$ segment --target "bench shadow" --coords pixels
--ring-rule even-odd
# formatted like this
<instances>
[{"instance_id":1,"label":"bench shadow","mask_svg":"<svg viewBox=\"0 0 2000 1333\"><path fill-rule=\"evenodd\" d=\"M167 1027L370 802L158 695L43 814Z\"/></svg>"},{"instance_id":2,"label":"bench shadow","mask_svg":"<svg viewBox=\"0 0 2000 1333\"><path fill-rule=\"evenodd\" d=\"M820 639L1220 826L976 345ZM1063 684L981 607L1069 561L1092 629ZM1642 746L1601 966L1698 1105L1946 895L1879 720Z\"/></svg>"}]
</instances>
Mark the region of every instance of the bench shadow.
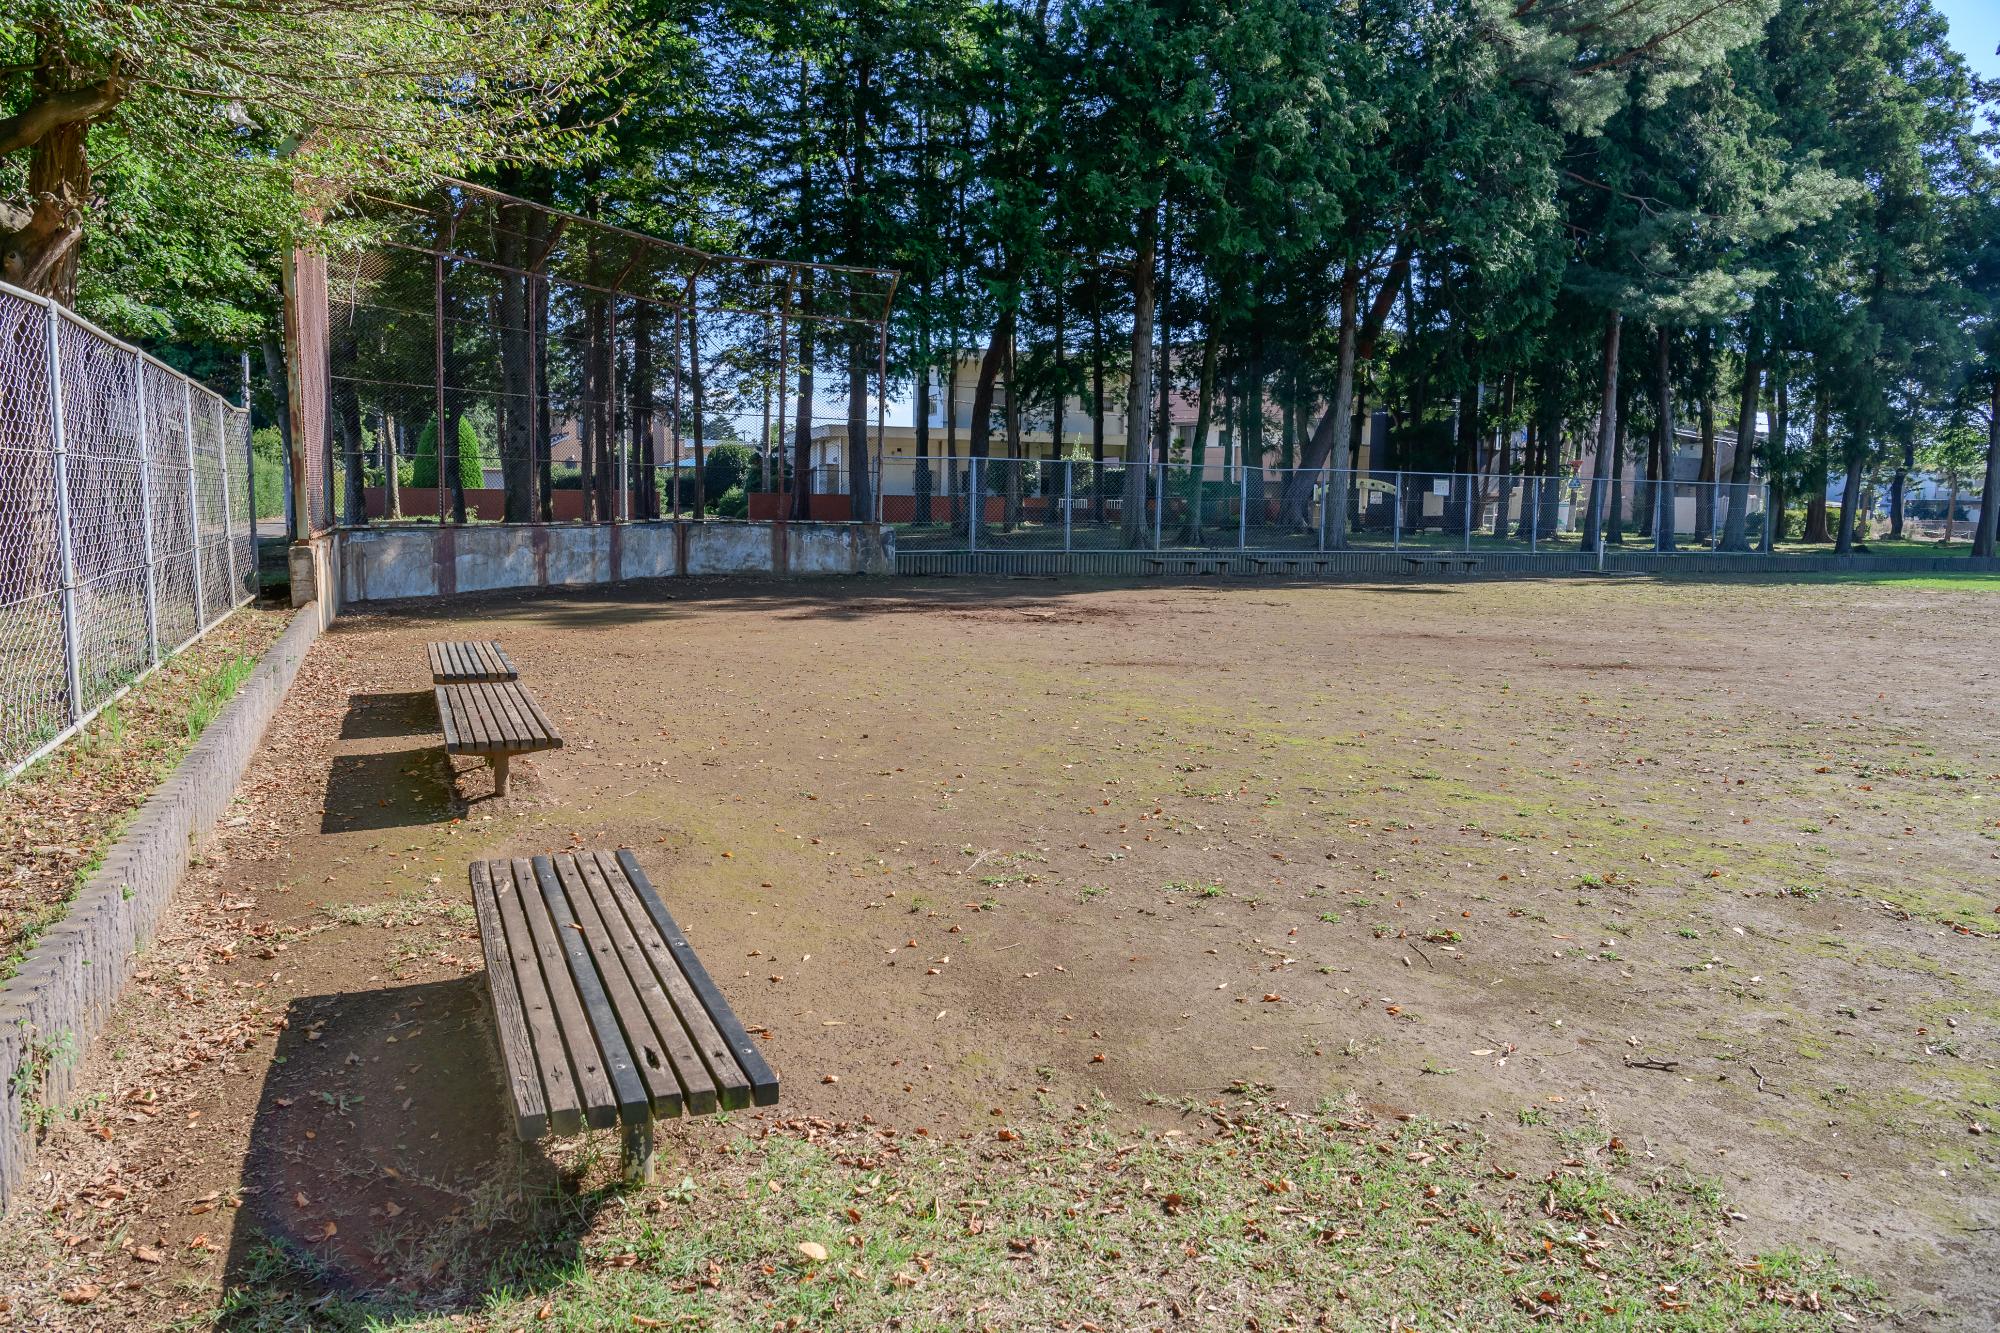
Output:
<instances>
[{"instance_id":1,"label":"bench shadow","mask_svg":"<svg viewBox=\"0 0 2000 1333\"><path fill-rule=\"evenodd\" d=\"M321 1301L360 1301L382 1313L475 1311L500 1287L518 1294L552 1282L577 1251L603 1197L577 1192L577 1180L514 1133L512 1107L499 1070L482 976L447 981L300 998L290 1004L254 1119L225 1264L225 1326L257 1322L274 1307L316 1311Z\"/></svg>"},{"instance_id":2,"label":"bench shadow","mask_svg":"<svg viewBox=\"0 0 2000 1333\"><path fill-rule=\"evenodd\" d=\"M348 709L343 718L339 734L341 739L362 739L418 736L435 733L437 728L435 697L430 690L384 693L357 693L350 695Z\"/></svg>"},{"instance_id":3,"label":"bench shadow","mask_svg":"<svg viewBox=\"0 0 2000 1333\"><path fill-rule=\"evenodd\" d=\"M450 762L440 744L417 749L333 756L328 776L321 827L322 834L435 824L457 813Z\"/></svg>"}]
</instances>

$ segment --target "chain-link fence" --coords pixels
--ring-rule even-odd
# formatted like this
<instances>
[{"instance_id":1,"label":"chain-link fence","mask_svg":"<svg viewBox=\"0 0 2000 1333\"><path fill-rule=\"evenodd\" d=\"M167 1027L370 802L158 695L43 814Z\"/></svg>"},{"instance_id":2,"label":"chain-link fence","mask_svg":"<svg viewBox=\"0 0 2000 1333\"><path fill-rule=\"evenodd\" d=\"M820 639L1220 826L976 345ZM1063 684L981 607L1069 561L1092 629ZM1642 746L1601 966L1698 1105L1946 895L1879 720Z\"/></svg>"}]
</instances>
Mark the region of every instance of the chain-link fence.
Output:
<instances>
[{"instance_id":1,"label":"chain-link fence","mask_svg":"<svg viewBox=\"0 0 2000 1333\"><path fill-rule=\"evenodd\" d=\"M1603 547L1696 553L1768 550L1767 491L1761 483L1743 484L1407 471L1311 471L1219 465L1157 464L1128 468L1118 460L941 457L891 460L882 480L883 519L896 527L899 551L1412 550L1593 552Z\"/></svg>"},{"instance_id":2,"label":"chain-link fence","mask_svg":"<svg viewBox=\"0 0 2000 1333\"><path fill-rule=\"evenodd\" d=\"M0 283L0 773L10 777L80 727L143 673L180 650L251 597L255 586L255 526L248 412L44 299Z\"/></svg>"}]
</instances>

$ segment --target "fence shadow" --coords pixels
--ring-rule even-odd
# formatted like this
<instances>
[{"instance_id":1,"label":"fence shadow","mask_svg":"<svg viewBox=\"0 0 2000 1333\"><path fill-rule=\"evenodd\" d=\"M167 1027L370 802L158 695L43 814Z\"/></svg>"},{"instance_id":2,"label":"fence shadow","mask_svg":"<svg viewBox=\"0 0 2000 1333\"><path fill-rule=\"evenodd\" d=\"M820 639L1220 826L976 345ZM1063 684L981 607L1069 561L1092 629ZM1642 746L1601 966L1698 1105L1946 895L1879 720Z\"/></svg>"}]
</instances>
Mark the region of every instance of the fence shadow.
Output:
<instances>
[{"instance_id":1,"label":"fence shadow","mask_svg":"<svg viewBox=\"0 0 2000 1333\"><path fill-rule=\"evenodd\" d=\"M421 825L433 825L457 813L450 762L440 744L423 748L334 756L328 776L320 831L326 834Z\"/></svg>"},{"instance_id":2,"label":"fence shadow","mask_svg":"<svg viewBox=\"0 0 2000 1333\"><path fill-rule=\"evenodd\" d=\"M488 1021L481 976L301 999L291 1003L255 1114L225 1266L226 1325L267 1322L272 1309L298 1309L312 1323L320 1300L349 1298L395 1311L448 1312L479 1308L494 1289L532 1290L572 1262L601 1198L575 1192L576 1183L540 1151L518 1143Z\"/></svg>"}]
</instances>

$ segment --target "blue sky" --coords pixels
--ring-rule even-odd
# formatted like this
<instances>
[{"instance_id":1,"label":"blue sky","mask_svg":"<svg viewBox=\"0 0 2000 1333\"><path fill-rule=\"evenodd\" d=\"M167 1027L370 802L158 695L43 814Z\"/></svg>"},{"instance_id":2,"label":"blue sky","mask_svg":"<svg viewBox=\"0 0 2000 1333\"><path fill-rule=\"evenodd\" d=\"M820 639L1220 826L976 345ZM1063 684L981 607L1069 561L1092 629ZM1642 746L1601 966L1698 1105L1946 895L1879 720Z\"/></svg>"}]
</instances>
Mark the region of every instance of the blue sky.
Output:
<instances>
[{"instance_id":1,"label":"blue sky","mask_svg":"<svg viewBox=\"0 0 2000 1333\"><path fill-rule=\"evenodd\" d=\"M1996 55L1996 46L2000 46L2000 0L1934 0L1938 8L1949 20L1953 45L1965 55L1973 68L1987 77L2000 77L2000 55Z\"/></svg>"}]
</instances>

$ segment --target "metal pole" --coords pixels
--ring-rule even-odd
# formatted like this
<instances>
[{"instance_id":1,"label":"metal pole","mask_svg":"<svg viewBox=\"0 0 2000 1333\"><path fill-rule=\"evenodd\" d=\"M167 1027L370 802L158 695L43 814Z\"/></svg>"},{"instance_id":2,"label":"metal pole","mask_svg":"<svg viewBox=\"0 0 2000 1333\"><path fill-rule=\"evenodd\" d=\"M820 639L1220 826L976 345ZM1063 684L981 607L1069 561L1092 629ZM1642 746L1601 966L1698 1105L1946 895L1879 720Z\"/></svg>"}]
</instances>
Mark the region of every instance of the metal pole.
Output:
<instances>
[{"instance_id":1,"label":"metal pole","mask_svg":"<svg viewBox=\"0 0 2000 1333\"><path fill-rule=\"evenodd\" d=\"M1326 550L1327 522L1333 486L1338 482L1338 472L1329 465L1326 471L1326 479L1322 487L1317 537L1317 550L1322 553Z\"/></svg>"},{"instance_id":2,"label":"metal pole","mask_svg":"<svg viewBox=\"0 0 2000 1333\"><path fill-rule=\"evenodd\" d=\"M1467 483L1463 508L1464 544L1463 548L1468 554L1471 548L1472 522L1472 497L1474 489L1481 484L1480 474L1469 474L1466 479Z\"/></svg>"},{"instance_id":3,"label":"metal pole","mask_svg":"<svg viewBox=\"0 0 2000 1333\"><path fill-rule=\"evenodd\" d=\"M968 552L977 554L977 534L983 518L983 494L980 476L980 458L974 455L969 461L968 501Z\"/></svg>"},{"instance_id":4,"label":"metal pole","mask_svg":"<svg viewBox=\"0 0 2000 1333\"><path fill-rule=\"evenodd\" d=\"M1247 461L1239 461L1239 550L1245 549L1247 544L1247 482L1248 470Z\"/></svg>"},{"instance_id":5,"label":"metal pole","mask_svg":"<svg viewBox=\"0 0 2000 1333\"><path fill-rule=\"evenodd\" d=\"M1065 458L1064 464L1063 510L1064 520L1064 551L1067 555L1072 549L1072 524L1074 459Z\"/></svg>"},{"instance_id":6,"label":"metal pole","mask_svg":"<svg viewBox=\"0 0 2000 1333\"><path fill-rule=\"evenodd\" d=\"M182 379L184 405L183 418L184 445L187 469L187 483L192 551L193 580L198 630L207 626L201 551L201 522L199 508L195 450L193 439L193 406L191 381Z\"/></svg>"},{"instance_id":7,"label":"metal pole","mask_svg":"<svg viewBox=\"0 0 2000 1333\"><path fill-rule=\"evenodd\" d=\"M1404 479L1402 470L1398 469L1395 473L1395 492L1392 507L1392 549L1400 550L1402 506Z\"/></svg>"},{"instance_id":8,"label":"metal pole","mask_svg":"<svg viewBox=\"0 0 2000 1333\"><path fill-rule=\"evenodd\" d=\"M146 390L147 364L143 357L135 357L135 391L137 407L137 431L141 501L140 521L144 559L146 622L149 659L156 666L162 659L159 640L154 543L152 529L153 510L151 488L149 403Z\"/></svg>"},{"instance_id":9,"label":"metal pole","mask_svg":"<svg viewBox=\"0 0 2000 1333\"><path fill-rule=\"evenodd\" d=\"M1544 479L1536 478L1537 483L1533 491L1528 498L1532 503L1530 528L1531 554L1537 553L1538 547L1538 529L1541 487Z\"/></svg>"},{"instance_id":10,"label":"metal pole","mask_svg":"<svg viewBox=\"0 0 2000 1333\"><path fill-rule=\"evenodd\" d=\"M217 458L222 500L222 523L226 569L228 574L230 592L225 611L233 610L238 600L239 585L237 579L230 516L230 503L227 456L222 441L225 420L225 403L217 396L214 405L217 422ZM350 465L360 466L357 457Z\"/></svg>"},{"instance_id":11,"label":"metal pole","mask_svg":"<svg viewBox=\"0 0 2000 1333\"><path fill-rule=\"evenodd\" d=\"M60 611L64 640L64 656L71 725L80 722L84 714L80 665L80 640L76 601L76 574L68 478L68 457L60 356L59 307L52 301L47 307L47 343L53 473L57 514L57 529L61 576Z\"/></svg>"}]
</instances>

